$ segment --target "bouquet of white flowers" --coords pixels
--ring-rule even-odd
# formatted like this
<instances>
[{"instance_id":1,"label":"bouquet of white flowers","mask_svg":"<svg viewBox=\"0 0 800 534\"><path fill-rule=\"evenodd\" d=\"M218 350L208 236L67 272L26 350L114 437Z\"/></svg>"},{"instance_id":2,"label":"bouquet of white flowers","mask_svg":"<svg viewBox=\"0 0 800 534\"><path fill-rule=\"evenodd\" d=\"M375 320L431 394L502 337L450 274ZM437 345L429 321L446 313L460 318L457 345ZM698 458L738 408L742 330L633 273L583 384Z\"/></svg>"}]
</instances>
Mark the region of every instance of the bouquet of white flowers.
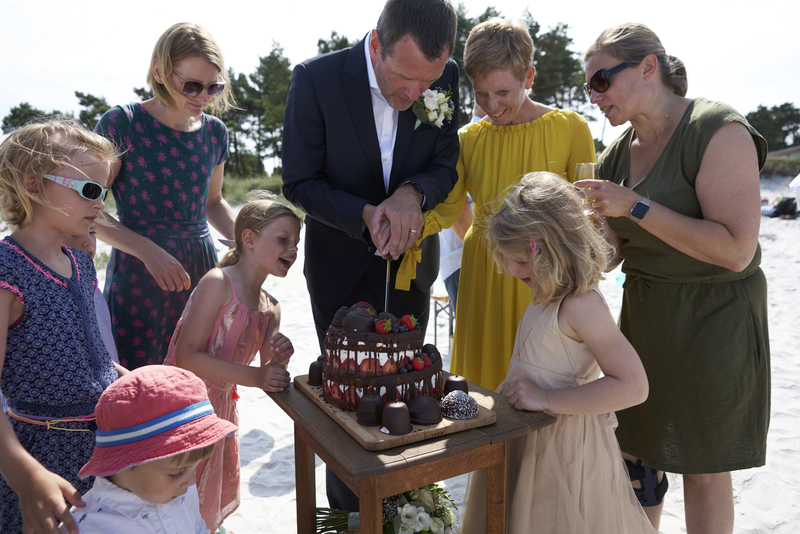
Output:
<instances>
[{"instance_id":1,"label":"bouquet of white flowers","mask_svg":"<svg viewBox=\"0 0 800 534\"><path fill-rule=\"evenodd\" d=\"M383 534L457 534L458 528L456 516L452 509L457 509L448 492L435 484L430 485L387 498L383 500ZM355 534L359 533L359 514L336 509L317 508L316 523L316 534L342 533Z\"/></svg>"},{"instance_id":2,"label":"bouquet of white flowers","mask_svg":"<svg viewBox=\"0 0 800 534\"><path fill-rule=\"evenodd\" d=\"M438 89L428 89L421 93L419 99L414 102L412 106L412 111L417 118L415 129L421 124L429 124L438 128L441 128L445 120L451 120L454 111L454 107L451 100L452 92L450 88L446 91L442 91Z\"/></svg>"}]
</instances>

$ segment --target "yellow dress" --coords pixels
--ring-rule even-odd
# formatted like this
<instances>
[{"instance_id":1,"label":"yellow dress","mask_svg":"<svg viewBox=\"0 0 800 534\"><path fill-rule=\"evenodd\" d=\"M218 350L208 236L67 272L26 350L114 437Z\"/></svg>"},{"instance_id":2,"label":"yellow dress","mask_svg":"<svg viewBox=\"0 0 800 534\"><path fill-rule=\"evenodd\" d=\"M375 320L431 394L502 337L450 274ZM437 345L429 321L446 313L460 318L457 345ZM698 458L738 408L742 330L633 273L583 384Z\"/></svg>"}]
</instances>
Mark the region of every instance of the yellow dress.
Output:
<instances>
[{"instance_id":1,"label":"yellow dress","mask_svg":"<svg viewBox=\"0 0 800 534\"><path fill-rule=\"evenodd\" d=\"M585 118L574 112L556 109L529 123L507 126L496 126L485 120L471 124L459 130L460 154L458 162L458 182L448 198L460 209L469 193L474 203L474 223L465 236L457 301L455 330L450 371L493 391L506 376L513 347L516 329L531 299L531 290L519 280L498 272L493 259L483 241L483 234L492 212L504 198L497 197L529 172L547 171L560 175L572 183L577 163L596 161L594 143Z\"/></svg>"}]
</instances>

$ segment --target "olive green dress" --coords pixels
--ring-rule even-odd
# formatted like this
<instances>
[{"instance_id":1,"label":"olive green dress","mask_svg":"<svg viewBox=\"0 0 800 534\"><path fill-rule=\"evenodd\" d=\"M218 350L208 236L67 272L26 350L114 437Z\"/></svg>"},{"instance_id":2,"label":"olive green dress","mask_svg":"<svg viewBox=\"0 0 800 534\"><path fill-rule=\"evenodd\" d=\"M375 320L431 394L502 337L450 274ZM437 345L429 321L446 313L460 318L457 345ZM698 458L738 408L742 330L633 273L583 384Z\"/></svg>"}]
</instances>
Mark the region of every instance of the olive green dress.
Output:
<instances>
[{"instance_id":1,"label":"olive green dress","mask_svg":"<svg viewBox=\"0 0 800 534\"><path fill-rule=\"evenodd\" d=\"M661 241L627 218L609 218L608 224L624 241L620 251L625 279L623 301L619 322L620 328L640 355L649 378L650 392L646 403L617 413L619 420L617 435L622 450L640 458L657 469L684 474L724 472L764 465L770 410L770 373L766 279L760 268L761 250L759 245L749 266L739 273L692 258ZM731 106L703 99L693 100L651 171L632 189L661 205L691 218L703 218L694 183L706 148L715 131L733 120L744 124L752 134L761 168L766 158L766 141ZM630 145L636 134L631 127L601 155L600 177L621 184L629 174Z\"/></svg>"}]
</instances>

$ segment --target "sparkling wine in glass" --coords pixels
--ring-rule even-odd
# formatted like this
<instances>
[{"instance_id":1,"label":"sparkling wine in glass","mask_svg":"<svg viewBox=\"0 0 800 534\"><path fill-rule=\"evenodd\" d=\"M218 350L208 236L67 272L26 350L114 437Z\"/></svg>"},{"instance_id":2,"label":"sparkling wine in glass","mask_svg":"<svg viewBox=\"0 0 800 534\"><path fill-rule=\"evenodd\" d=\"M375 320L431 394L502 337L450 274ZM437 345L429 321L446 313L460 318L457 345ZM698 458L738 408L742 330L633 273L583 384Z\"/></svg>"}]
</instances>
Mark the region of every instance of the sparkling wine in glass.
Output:
<instances>
[{"instance_id":1,"label":"sparkling wine in glass","mask_svg":"<svg viewBox=\"0 0 800 534\"><path fill-rule=\"evenodd\" d=\"M597 179L597 163L593 162L588 162L586 163L578 163L576 166L576 181L581 180L590 180ZM592 198L584 198L584 212L587 216L594 212L594 208L589 204L595 200Z\"/></svg>"}]
</instances>

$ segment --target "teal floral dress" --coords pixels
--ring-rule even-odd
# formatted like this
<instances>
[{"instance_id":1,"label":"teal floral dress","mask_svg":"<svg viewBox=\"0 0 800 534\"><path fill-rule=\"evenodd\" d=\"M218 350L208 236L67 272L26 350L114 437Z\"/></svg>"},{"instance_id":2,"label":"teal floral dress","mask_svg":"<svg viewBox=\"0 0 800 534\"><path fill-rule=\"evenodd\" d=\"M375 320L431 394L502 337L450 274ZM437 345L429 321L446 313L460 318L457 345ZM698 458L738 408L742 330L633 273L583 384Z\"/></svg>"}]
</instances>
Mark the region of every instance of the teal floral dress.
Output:
<instances>
[{"instance_id":1,"label":"teal floral dress","mask_svg":"<svg viewBox=\"0 0 800 534\"><path fill-rule=\"evenodd\" d=\"M201 127L197 131L187 132L174 130L162 124L147 112L140 102L112 108L100 120L95 131L113 141L121 152L122 166L112 188L119 221L129 229L155 242L179 261L188 274L193 288L206 272L216 264L217 257L206 219L206 207L209 185L214 168L228 158L228 139L226 127L218 118L204 114ZM189 296L189 291L173 292L161 290L140 259L114 248L108 265L104 292L111 312L113 331L121 365L130 369L152 364L161 364L166 354L172 334Z\"/></svg>"}]
</instances>

